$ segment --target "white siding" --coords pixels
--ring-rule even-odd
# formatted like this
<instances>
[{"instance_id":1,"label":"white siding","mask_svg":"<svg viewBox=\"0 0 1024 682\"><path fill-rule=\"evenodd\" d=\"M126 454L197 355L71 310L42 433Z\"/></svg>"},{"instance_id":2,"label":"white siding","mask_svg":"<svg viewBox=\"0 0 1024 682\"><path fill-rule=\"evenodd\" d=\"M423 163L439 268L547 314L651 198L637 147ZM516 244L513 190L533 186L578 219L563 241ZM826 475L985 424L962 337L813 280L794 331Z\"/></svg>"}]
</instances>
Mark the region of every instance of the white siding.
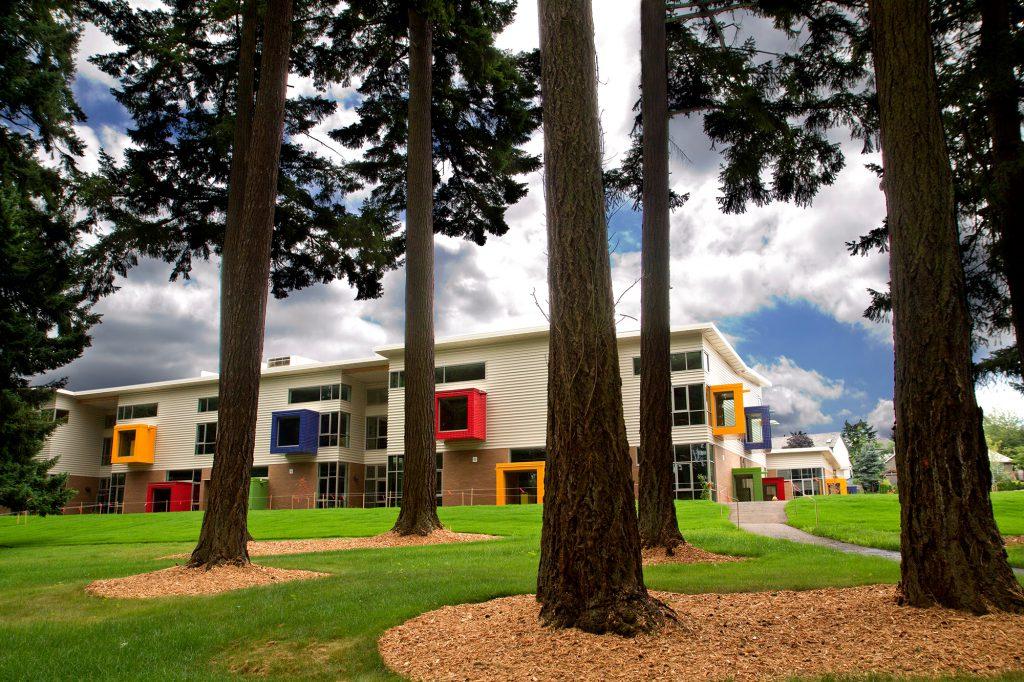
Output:
<instances>
[{"instance_id":1,"label":"white siding","mask_svg":"<svg viewBox=\"0 0 1024 682\"><path fill-rule=\"evenodd\" d=\"M705 348L709 362L707 373L707 385L712 386L740 383L744 385L743 399L744 407L762 405L762 388L744 380L726 360L709 344L705 343ZM746 459L744 466L765 466L765 454L761 451L749 451L744 448L744 435L727 435L725 436L714 436L714 443L723 448ZM744 415L740 415L740 419L744 419Z\"/></svg>"},{"instance_id":2,"label":"white siding","mask_svg":"<svg viewBox=\"0 0 1024 682\"><path fill-rule=\"evenodd\" d=\"M40 454L41 459L60 458L52 469L50 473L65 473L76 475L98 477L102 475L101 470L102 449L104 432L104 412L81 404L72 396L62 393L56 393L54 400L54 408L69 410L68 422L58 425L47 440Z\"/></svg>"},{"instance_id":3,"label":"white siding","mask_svg":"<svg viewBox=\"0 0 1024 682\"><path fill-rule=\"evenodd\" d=\"M785 469L819 467L826 469L833 469L833 464L829 463L824 452L816 453L811 453L787 454L783 451L777 451L769 454L767 458L767 468L772 469Z\"/></svg>"}]
</instances>

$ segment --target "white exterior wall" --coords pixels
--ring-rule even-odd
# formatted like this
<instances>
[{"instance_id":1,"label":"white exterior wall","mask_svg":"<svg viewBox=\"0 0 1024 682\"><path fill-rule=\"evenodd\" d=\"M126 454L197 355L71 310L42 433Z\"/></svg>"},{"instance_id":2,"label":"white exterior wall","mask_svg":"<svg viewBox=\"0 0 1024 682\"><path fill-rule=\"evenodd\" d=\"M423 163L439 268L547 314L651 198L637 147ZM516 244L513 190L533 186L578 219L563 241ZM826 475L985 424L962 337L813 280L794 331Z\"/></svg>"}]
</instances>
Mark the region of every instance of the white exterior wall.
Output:
<instances>
[{"instance_id":1,"label":"white exterior wall","mask_svg":"<svg viewBox=\"0 0 1024 682\"><path fill-rule=\"evenodd\" d=\"M707 386L742 383L744 387L743 399L744 407L751 406L758 406L762 404L762 388L744 380L726 360L709 344L705 344L709 362L707 374ZM766 466L765 452L757 450L748 451L744 447L744 437L740 435L714 436L714 443L726 450L745 458L744 466ZM740 419L745 419L745 415L739 415Z\"/></svg>"},{"instance_id":2,"label":"white exterior wall","mask_svg":"<svg viewBox=\"0 0 1024 682\"><path fill-rule=\"evenodd\" d=\"M829 461L828 450L817 452L786 454L784 450L771 452L767 458L767 469L787 469L820 467L826 470L835 470L835 463Z\"/></svg>"},{"instance_id":3,"label":"white exterior wall","mask_svg":"<svg viewBox=\"0 0 1024 682\"><path fill-rule=\"evenodd\" d=\"M102 451L104 432L104 411L82 405L72 396L59 392L54 396L54 408L69 410L68 422L57 426L45 443L39 457L45 459L56 457L61 458L51 470L52 473L67 473L73 475L98 477L102 475L101 470Z\"/></svg>"}]
</instances>

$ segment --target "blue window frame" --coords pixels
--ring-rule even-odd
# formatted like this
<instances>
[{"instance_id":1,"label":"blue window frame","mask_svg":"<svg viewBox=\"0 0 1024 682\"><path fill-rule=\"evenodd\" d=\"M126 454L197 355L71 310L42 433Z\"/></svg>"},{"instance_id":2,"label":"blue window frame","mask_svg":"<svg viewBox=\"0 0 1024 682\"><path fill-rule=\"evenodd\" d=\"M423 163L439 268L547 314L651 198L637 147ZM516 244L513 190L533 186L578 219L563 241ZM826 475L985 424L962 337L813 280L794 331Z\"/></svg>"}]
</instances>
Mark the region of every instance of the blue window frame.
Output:
<instances>
[{"instance_id":1,"label":"blue window frame","mask_svg":"<svg viewBox=\"0 0 1024 682\"><path fill-rule=\"evenodd\" d=\"M770 450L772 446L772 440L770 418L770 410L768 406L753 406L745 408L746 436L744 443L745 449L750 450L759 449Z\"/></svg>"},{"instance_id":2,"label":"blue window frame","mask_svg":"<svg viewBox=\"0 0 1024 682\"><path fill-rule=\"evenodd\" d=\"M299 409L272 412L270 453L275 454L314 454L318 451L319 439L320 414L314 410Z\"/></svg>"}]
</instances>

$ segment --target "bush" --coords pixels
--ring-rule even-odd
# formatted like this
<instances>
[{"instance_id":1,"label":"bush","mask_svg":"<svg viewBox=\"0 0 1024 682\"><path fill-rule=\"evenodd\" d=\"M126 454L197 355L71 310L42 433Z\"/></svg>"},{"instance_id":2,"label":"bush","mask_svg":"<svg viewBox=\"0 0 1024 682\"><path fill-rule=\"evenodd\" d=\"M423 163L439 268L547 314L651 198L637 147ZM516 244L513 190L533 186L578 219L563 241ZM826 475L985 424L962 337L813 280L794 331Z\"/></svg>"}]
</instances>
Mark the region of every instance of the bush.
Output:
<instances>
[{"instance_id":1,"label":"bush","mask_svg":"<svg viewBox=\"0 0 1024 682\"><path fill-rule=\"evenodd\" d=\"M888 480L884 480L879 483L878 492L884 494L892 493L895 489Z\"/></svg>"},{"instance_id":2,"label":"bush","mask_svg":"<svg viewBox=\"0 0 1024 682\"><path fill-rule=\"evenodd\" d=\"M1011 491L1024 490L1024 482L1011 479L1007 477L996 481L994 488L997 491Z\"/></svg>"}]
</instances>

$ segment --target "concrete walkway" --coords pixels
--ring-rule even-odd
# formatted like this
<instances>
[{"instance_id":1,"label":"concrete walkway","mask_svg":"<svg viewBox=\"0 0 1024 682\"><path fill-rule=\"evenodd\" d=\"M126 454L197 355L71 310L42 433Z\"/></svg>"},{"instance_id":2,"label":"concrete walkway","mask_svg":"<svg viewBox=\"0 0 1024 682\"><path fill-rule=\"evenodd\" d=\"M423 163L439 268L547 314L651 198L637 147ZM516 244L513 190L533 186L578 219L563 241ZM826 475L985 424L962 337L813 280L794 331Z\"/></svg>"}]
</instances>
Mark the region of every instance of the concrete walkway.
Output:
<instances>
[{"instance_id":1,"label":"concrete walkway","mask_svg":"<svg viewBox=\"0 0 1024 682\"><path fill-rule=\"evenodd\" d=\"M787 518L785 511L786 501L770 502L743 502L730 504L730 520L743 530L763 536L825 547L839 551L866 556L872 556L897 561L901 558L899 552L857 545L807 533L786 524ZM1024 568L1013 568L1014 572L1019 575L1024 575Z\"/></svg>"}]
</instances>

